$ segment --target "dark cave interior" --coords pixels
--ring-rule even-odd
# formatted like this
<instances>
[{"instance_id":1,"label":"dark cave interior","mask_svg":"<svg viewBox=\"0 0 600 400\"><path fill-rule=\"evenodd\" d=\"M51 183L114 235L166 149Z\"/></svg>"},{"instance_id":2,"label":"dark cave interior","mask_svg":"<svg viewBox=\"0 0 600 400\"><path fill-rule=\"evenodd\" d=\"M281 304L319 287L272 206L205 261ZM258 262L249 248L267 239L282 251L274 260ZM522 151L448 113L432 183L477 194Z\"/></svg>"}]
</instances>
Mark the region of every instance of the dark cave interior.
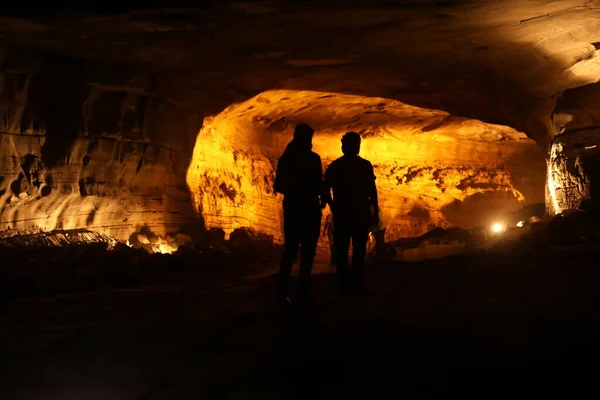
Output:
<instances>
[{"instance_id":1,"label":"dark cave interior","mask_svg":"<svg viewBox=\"0 0 600 400\"><path fill-rule=\"evenodd\" d=\"M2 360L0 397L10 399L307 398L371 398L393 392L414 397L537 395L597 391L593 384L600 319L598 280L600 145L600 0L331 1L218 1L60 2L23 1L5 6L0 13L0 332ZM329 237L320 237L312 278L314 308L282 310L275 306L275 285L283 240L282 195L273 192L277 162L300 122L315 128L312 144L325 169L341 154L340 137L351 130L362 137L361 155L372 162L385 225L385 257L375 256L371 238L367 265L370 296L348 298L337 294L335 271L329 264Z\"/></svg>"}]
</instances>

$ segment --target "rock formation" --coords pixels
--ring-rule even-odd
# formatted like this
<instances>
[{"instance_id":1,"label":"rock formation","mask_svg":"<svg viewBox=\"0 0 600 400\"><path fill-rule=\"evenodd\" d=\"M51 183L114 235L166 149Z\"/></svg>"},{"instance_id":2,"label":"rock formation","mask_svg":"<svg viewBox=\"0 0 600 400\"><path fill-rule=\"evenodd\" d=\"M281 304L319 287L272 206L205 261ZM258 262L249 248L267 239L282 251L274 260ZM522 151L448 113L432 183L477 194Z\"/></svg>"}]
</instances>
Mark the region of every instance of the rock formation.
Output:
<instances>
[{"instance_id":1,"label":"rock formation","mask_svg":"<svg viewBox=\"0 0 600 400\"><path fill-rule=\"evenodd\" d=\"M202 121L198 115L178 109L161 98L152 95L152 77L120 66L93 63L74 58L44 54L12 48L6 53L0 74L2 118L0 132L0 236L44 230L85 228L113 235L124 241L134 231L144 226L159 233L178 230L181 225L195 218L184 179L191 153L191 147Z\"/></svg>"},{"instance_id":2,"label":"rock formation","mask_svg":"<svg viewBox=\"0 0 600 400\"><path fill-rule=\"evenodd\" d=\"M553 124L556 135L551 144L548 159L547 184L547 208L550 213L557 214L567 210L592 207L597 208L600 201L600 128L598 124L600 117L600 84L592 84L580 88L569 90L559 99L552 116Z\"/></svg>"},{"instance_id":3,"label":"rock formation","mask_svg":"<svg viewBox=\"0 0 600 400\"><path fill-rule=\"evenodd\" d=\"M526 133L544 146L551 140L550 116L556 97L567 89L598 81L600 66L597 47L600 40L600 4L598 0L546 0L384 1L354 1L324 0L307 5L288 1L250 2L225 0L201 2L204 7L176 8L179 1L153 1L154 5L164 4L165 8L139 6L133 11L123 2L121 11L97 13L98 7L76 13L61 12L59 0L53 17L35 16L35 9L24 7L24 13L0 18L0 38L52 52L140 67L156 72L164 94L174 103L207 116L216 114L228 106L272 89L309 90L388 98L421 107L444 110L451 114L509 126ZM188 6L198 2L183 2Z\"/></svg>"},{"instance_id":4,"label":"rock formation","mask_svg":"<svg viewBox=\"0 0 600 400\"><path fill-rule=\"evenodd\" d=\"M395 222L396 235L417 234L432 225L472 225L491 218L489 210L509 209L541 197L538 149L518 132L523 132L549 154L548 202L551 213L576 206L583 199L593 197L594 144L593 121L568 102L592 100L578 86L595 93L600 76L600 2L596 0L517 0L390 2L347 2L328 0L304 3L215 1L193 9L150 7L146 9L79 10L75 13L36 14L31 8L19 13L19 3L12 4L13 15L0 16L0 231L2 236L36 230L87 228L125 238L143 226L160 235L179 230L182 224L206 214L210 226L221 226L229 231L238 226L254 226L278 236L277 200L268 192L274 163L295 122L303 119L318 128L315 146L326 163L338 155L338 137L344 130L360 130L365 140L365 156L374 160L389 219ZM270 97L279 90L289 91L289 106ZM194 201L185 181L196 137L193 166L187 174ZM242 116L240 107L256 107ZM239 181L234 168L243 168ZM315 98L315 91L331 97Z\"/></svg>"},{"instance_id":5,"label":"rock formation","mask_svg":"<svg viewBox=\"0 0 600 400\"><path fill-rule=\"evenodd\" d=\"M276 161L291 138L295 124L305 121L316 129L313 149L321 155L325 167L341 154L340 139L343 133L351 130L359 132L363 138L362 155L374 164L378 187L390 238L420 235L433 227L458 225L468 228L492 222L507 211L513 211L529 203L543 202L544 172L544 154L534 141L511 128L483 123L476 120L454 117L445 112L414 107L387 99L318 92L277 90L265 92L243 103L232 105L213 118L207 118L197 140L187 179L197 211L201 212L208 226L221 227L229 232L238 227L246 226L281 238L280 199L271 191Z\"/></svg>"}]
</instances>

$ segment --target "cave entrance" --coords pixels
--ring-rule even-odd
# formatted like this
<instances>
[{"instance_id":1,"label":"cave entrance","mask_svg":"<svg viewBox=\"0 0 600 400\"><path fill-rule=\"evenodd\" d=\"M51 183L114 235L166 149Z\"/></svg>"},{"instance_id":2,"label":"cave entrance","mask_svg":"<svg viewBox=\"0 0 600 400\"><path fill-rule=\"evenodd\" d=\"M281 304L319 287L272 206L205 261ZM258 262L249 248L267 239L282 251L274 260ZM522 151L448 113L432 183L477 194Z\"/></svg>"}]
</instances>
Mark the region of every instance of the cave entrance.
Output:
<instances>
[{"instance_id":1,"label":"cave entrance","mask_svg":"<svg viewBox=\"0 0 600 400\"><path fill-rule=\"evenodd\" d=\"M310 91L269 90L241 103L231 105L217 115L206 119L197 139L187 176L187 180L196 210L202 214L208 227L222 228L228 234L236 228L247 227L271 235L281 241L281 198L272 191L276 161L291 138L295 124L305 121L315 129L313 148L322 158L324 168L341 154L340 138L346 131L356 131L363 137L361 156L371 161L374 166L381 204L386 222L388 239L416 236L436 227L460 226L468 228L491 223L498 218L531 203L544 202L545 156L541 148L524 134L509 127L453 116L443 111L419 108L389 99Z\"/></svg>"}]
</instances>

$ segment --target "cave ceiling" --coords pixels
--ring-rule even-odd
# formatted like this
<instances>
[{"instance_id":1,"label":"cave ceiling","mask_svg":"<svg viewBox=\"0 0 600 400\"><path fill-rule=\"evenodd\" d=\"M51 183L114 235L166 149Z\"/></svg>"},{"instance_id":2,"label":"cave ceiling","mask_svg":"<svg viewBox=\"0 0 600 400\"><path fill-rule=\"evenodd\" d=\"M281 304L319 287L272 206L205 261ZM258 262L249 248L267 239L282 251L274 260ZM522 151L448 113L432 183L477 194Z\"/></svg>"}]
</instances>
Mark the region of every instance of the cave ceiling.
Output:
<instances>
[{"instance_id":1,"label":"cave ceiling","mask_svg":"<svg viewBox=\"0 0 600 400\"><path fill-rule=\"evenodd\" d=\"M164 9L154 1L143 7L130 7L99 13L93 10L57 11L50 13L5 12L0 21L0 39L4 42L95 60L130 65L157 74L155 89L179 107L213 116L233 102L244 101L266 90L276 89L324 91L395 99L415 106L445 110L451 114L510 126L525 133L545 145L552 133L549 117L558 96L567 89L597 82L600 78L600 60L597 49L600 45L600 0L569 0L553 1L531 0L481 0L477 1L297 2L215 2L202 6L179 8L177 2Z\"/></svg>"}]
</instances>

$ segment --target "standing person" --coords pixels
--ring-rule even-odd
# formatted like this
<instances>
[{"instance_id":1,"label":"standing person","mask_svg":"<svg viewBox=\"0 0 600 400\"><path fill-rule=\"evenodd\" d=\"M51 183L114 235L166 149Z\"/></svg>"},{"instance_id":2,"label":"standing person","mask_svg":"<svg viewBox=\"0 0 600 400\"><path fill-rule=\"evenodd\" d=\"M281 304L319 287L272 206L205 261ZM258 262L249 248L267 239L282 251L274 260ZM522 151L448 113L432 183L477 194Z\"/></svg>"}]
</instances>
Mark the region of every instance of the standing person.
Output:
<instances>
[{"instance_id":1,"label":"standing person","mask_svg":"<svg viewBox=\"0 0 600 400\"><path fill-rule=\"evenodd\" d=\"M325 191L328 196L327 200L333 213L333 217L335 228L335 253L337 272L340 282L342 291L347 291L349 283L348 258L350 239L353 245L352 268L352 282L355 290L362 293L365 289L365 263L366 249L370 227L377 224L379 212L377 192L373 167L371 163L359 156L361 140L360 135L355 132L347 132L342 139L342 148L343 156L332 162L325 172ZM331 189L333 190L333 199L329 198ZM374 211L371 215L371 206Z\"/></svg>"},{"instance_id":2,"label":"standing person","mask_svg":"<svg viewBox=\"0 0 600 400\"><path fill-rule=\"evenodd\" d=\"M274 191L284 195L283 205L284 233L284 252L281 260L277 296L278 303L287 305L290 301L288 295L292 265L300 247L301 251L298 291L298 300L302 302L308 300L310 288L310 277L321 226L321 210L325 204L321 196L323 192L323 181L321 157L312 151L312 139L314 131L309 125L301 123L296 126L293 139L287 146L278 162L274 187Z\"/></svg>"}]
</instances>

